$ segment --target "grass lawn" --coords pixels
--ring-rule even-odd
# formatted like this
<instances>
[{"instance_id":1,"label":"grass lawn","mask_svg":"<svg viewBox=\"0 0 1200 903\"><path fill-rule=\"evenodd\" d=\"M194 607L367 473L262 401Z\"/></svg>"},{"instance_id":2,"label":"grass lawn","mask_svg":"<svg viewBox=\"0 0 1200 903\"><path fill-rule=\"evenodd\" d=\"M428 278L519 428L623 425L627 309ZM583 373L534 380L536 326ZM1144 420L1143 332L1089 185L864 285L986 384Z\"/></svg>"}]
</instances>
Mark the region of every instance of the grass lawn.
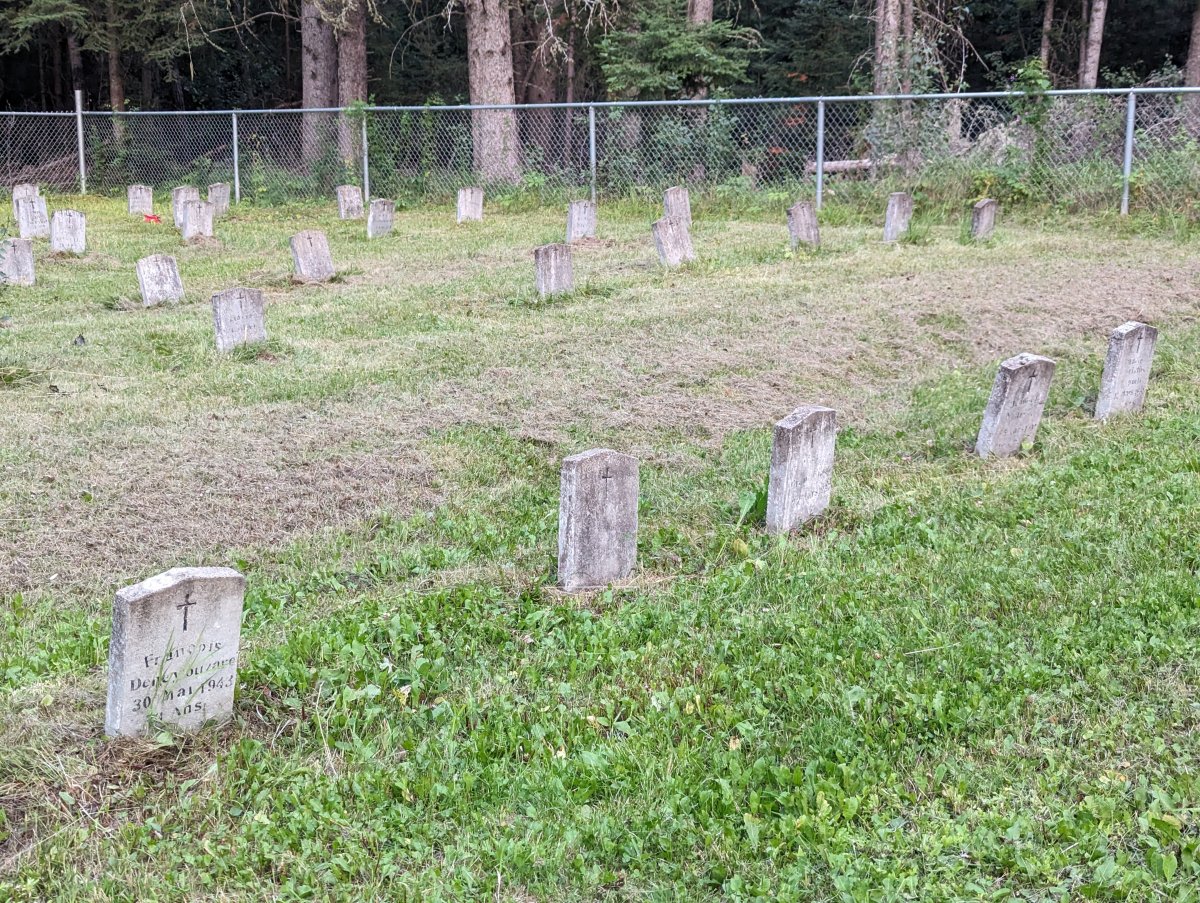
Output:
<instances>
[{"instance_id":1,"label":"grass lawn","mask_svg":"<svg viewBox=\"0 0 1200 903\"><path fill-rule=\"evenodd\" d=\"M915 240L882 247L878 225L828 212L819 254L788 255L783 217L695 215L696 264L665 274L654 257L650 209L600 206L600 238L575 250L576 294L545 305L534 295L531 248L563 237L564 210L488 209L485 223L456 228L451 207L398 211L396 233L375 241L327 208L234 209L210 244L183 248L173 230L125 216L123 201L60 198L88 213L88 257L53 260L39 242L37 287L0 289L0 817L0 899L27 900L1135 900L1200 900L1200 326L1197 246L1142 234L1127 223L1003 220L992 243L963 244L961 223L917 223ZM231 564L248 576L237 718L221 729L145 742L102 737L112 593L172 565ZM600 593L566 597L553 587L560 458L602 444L641 458L640 565L632 580ZM832 510L792 539L767 538L757 520L774 422L805 402L836 407L840 422ZM1022 350L1053 356L1059 365L1036 448L1014 460L982 462L969 453L998 361ZM1146 412L1099 425L1090 418L1108 333L1129 318L1162 328ZM265 290L269 343L222 357L214 351L209 294L237 284ZM155 251L176 253L189 299L177 308L139 310L134 261ZM292 284L287 237L304 228L326 229L340 277L327 287Z\"/></svg>"}]
</instances>

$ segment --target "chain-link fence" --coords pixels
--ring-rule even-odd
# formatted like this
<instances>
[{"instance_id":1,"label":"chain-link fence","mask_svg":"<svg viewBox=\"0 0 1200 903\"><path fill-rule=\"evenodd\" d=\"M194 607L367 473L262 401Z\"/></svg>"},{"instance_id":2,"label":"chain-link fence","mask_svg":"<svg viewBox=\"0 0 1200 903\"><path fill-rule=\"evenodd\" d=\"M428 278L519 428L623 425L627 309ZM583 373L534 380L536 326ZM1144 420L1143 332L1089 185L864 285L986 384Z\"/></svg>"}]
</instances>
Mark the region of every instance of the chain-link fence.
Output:
<instances>
[{"instance_id":1,"label":"chain-link fence","mask_svg":"<svg viewBox=\"0 0 1200 903\"><path fill-rule=\"evenodd\" d=\"M1194 214L1200 192L1200 92L1183 88L1122 91L975 94L479 107L379 107L356 110L294 110L116 114L96 112L0 114L4 145L0 166L6 184L35 181L57 190L119 194L130 183L147 183L164 191L177 184L234 183L237 200L268 204L332 196L336 184L362 183L371 195L411 202L449 199L462 185L526 189L550 195L622 196L657 193L671 184L687 184L698 193L738 195L761 192L833 203L876 205L891 190L917 191L927 202L956 204L985 195L1004 201L1090 210L1144 210Z\"/></svg>"}]
</instances>

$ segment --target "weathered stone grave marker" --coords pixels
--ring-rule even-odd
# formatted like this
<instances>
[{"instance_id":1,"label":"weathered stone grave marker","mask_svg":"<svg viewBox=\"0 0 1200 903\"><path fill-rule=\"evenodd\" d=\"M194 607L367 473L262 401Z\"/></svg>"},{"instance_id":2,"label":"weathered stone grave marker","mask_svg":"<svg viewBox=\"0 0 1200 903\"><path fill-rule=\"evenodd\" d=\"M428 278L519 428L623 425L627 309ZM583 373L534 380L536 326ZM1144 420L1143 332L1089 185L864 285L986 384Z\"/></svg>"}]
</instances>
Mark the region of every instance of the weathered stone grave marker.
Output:
<instances>
[{"instance_id":1,"label":"weathered stone grave marker","mask_svg":"<svg viewBox=\"0 0 1200 903\"><path fill-rule=\"evenodd\" d=\"M38 185L30 183L23 183L17 185L12 188L12 202L14 218L17 218L17 202L22 199L28 199L40 196L40 190Z\"/></svg>"},{"instance_id":2,"label":"weathered stone grave marker","mask_svg":"<svg viewBox=\"0 0 1200 903\"><path fill-rule=\"evenodd\" d=\"M150 307L165 303L177 303L183 299L184 291L176 259L168 255L157 254L140 259L136 265L139 287L144 307Z\"/></svg>"},{"instance_id":3,"label":"weathered stone grave marker","mask_svg":"<svg viewBox=\"0 0 1200 903\"><path fill-rule=\"evenodd\" d=\"M631 456L605 449L594 449L565 459L561 469L558 553L558 577L561 587L569 592L602 587L629 576L636 564L639 475L637 460Z\"/></svg>"},{"instance_id":4,"label":"weathered stone grave marker","mask_svg":"<svg viewBox=\"0 0 1200 903\"><path fill-rule=\"evenodd\" d=\"M540 297L545 298L560 294L569 293L574 290L571 248L569 244L551 244L535 249L534 254L537 290Z\"/></svg>"},{"instance_id":5,"label":"weathered stone grave marker","mask_svg":"<svg viewBox=\"0 0 1200 903\"><path fill-rule=\"evenodd\" d=\"M914 208L914 204L912 196L904 192L896 192L889 195L885 218L883 240L888 243L895 242L909 230Z\"/></svg>"},{"instance_id":6,"label":"weathered stone grave marker","mask_svg":"<svg viewBox=\"0 0 1200 903\"><path fill-rule=\"evenodd\" d=\"M54 213L50 227L50 248L52 253L83 255L86 250L86 217L82 212L71 210L59 210Z\"/></svg>"},{"instance_id":7,"label":"weathered stone grave marker","mask_svg":"<svg viewBox=\"0 0 1200 903\"><path fill-rule=\"evenodd\" d=\"M31 286L35 284L34 258L31 239L14 238L0 241L0 282L11 285Z\"/></svg>"},{"instance_id":8,"label":"weathered stone grave marker","mask_svg":"<svg viewBox=\"0 0 1200 903\"><path fill-rule=\"evenodd\" d=\"M791 249L795 251L801 243L813 248L819 247L820 243L818 220L814 205L810 202L800 201L787 210L787 219Z\"/></svg>"},{"instance_id":9,"label":"weathered stone grave marker","mask_svg":"<svg viewBox=\"0 0 1200 903\"><path fill-rule=\"evenodd\" d=\"M972 218L971 231L972 239L976 241L987 241L992 237L999 208L998 202L993 199L982 199L975 204L972 210Z\"/></svg>"},{"instance_id":10,"label":"weathered stone grave marker","mask_svg":"<svg viewBox=\"0 0 1200 903\"><path fill-rule=\"evenodd\" d=\"M182 238L186 241L191 241L202 238L213 238L214 205L208 202L197 200L188 200L183 206Z\"/></svg>"},{"instance_id":11,"label":"weathered stone grave marker","mask_svg":"<svg viewBox=\"0 0 1200 903\"><path fill-rule=\"evenodd\" d=\"M1016 454L1025 443L1032 443L1035 439L1055 368L1055 362L1047 357L1023 353L1001 362L984 414L976 445L976 453L982 457L996 456L1002 457Z\"/></svg>"},{"instance_id":12,"label":"weathered stone grave marker","mask_svg":"<svg viewBox=\"0 0 1200 903\"><path fill-rule=\"evenodd\" d=\"M153 190L150 186L139 184L127 186L127 207L129 215L153 215Z\"/></svg>"},{"instance_id":13,"label":"weathered stone grave marker","mask_svg":"<svg viewBox=\"0 0 1200 903\"><path fill-rule=\"evenodd\" d=\"M835 410L820 406L802 406L775 425L771 459L766 516L766 528L769 533L786 533L825 511L830 501L837 424Z\"/></svg>"},{"instance_id":14,"label":"weathered stone grave marker","mask_svg":"<svg viewBox=\"0 0 1200 903\"><path fill-rule=\"evenodd\" d=\"M568 243L588 238L594 238L596 233L597 219L597 209L595 203L589 200L571 201L568 209L566 238Z\"/></svg>"},{"instance_id":15,"label":"weathered stone grave marker","mask_svg":"<svg viewBox=\"0 0 1200 903\"><path fill-rule=\"evenodd\" d=\"M256 289L234 288L214 294L211 299L217 348L219 352L226 352L240 345L266 341L267 337L264 319L264 298L262 292Z\"/></svg>"},{"instance_id":16,"label":"weathered stone grave marker","mask_svg":"<svg viewBox=\"0 0 1200 903\"><path fill-rule=\"evenodd\" d=\"M182 230L184 223L184 207L187 202L200 201L199 189L192 186L180 186L172 189L172 211L174 224L177 229Z\"/></svg>"},{"instance_id":17,"label":"weathered stone grave marker","mask_svg":"<svg viewBox=\"0 0 1200 903\"><path fill-rule=\"evenodd\" d=\"M1095 410L1095 418L1103 420L1114 414L1139 411L1144 404L1158 333L1157 328L1131 320L1121 325L1111 334Z\"/></svg>"},{"instance_id":18,"label":"weathered stone grave marker","mask_svg":"<svg viewBox=\"0 0 1200 903\"><path fill-rule=\"evenodd\" d=\"M364 214L363 197L361 187L354 185L339 185L336 190L338 205L339 218L343 220L350 220L361 219Z\"/></svg>"},{"instance_id":19,"label":"weathered stone grave marker","mask_svg":"<svg viewBox=\"0 0 1200 903\"><path fill-rule=\"evenodd\" d=\"M208 202L213 206L213 218L218 218L228 213L230 207L231 187L229 183L220 182L208 185L207 198Z\"/></svg>"},{"instance_id":20,"label":"weathered stone grave marker","mask_svg":"<svg viewBox=\"0 0 1200 903\"><path fill-rule=\"evenodd\" d=\"M664 217L653 224L652 231L661 264L673 269L696 258L687 224L674 218Z\"/></svg>"},{"instance_id":21,"label":"weathered stone grave marker","mask_svg":"<svg viewBox=\"0 0 1200 903\"><path fill-rule=\"evenodd\" d=\"M26 239L39 238L47 238L50 233L50 223L45 198L39 195L24 197L17 200L16 205L19 236Z\"/></svg>"},{"instance_id":22,"label":"weathered stone grave marker","mask_svg":"<svg viewBox=\"0 0 1200 903\"><path fill-rule=\"evenodd\" d=\"M388 234L392 231L394 222L394 201L377 199L371 201L367 219L367 232L368 238L376 238Z\"/></svg>"},{"instance_id":23,"label":"weathered stone grave marker","mask_svg":"<svg viewBox=\"0 0 1200 903\"><path fill-rule=\"evenodd\" d=\"M460 189L457 196L456 217L458 223L483 220L484 190L478 187L465 187Z\"/></svg>"},{"instance_id":24,"label":"weathered stone grave marker","mask_svg":"<svg viewBox=\"0 0 1200 903\"><path fill-rule=\"evenodd\" d=\"M290 244L296 278L303 282L325 282L332 278L335 273L327 238L324 232L316 230L305 230L291 237Z\"/></svg>"},{"instance_id":25,"label":"weathered stone grave marker","mask_svg":"<svg viewBox=\"0 0 1200 903\"><path fill-rule=\"evenodd\" d=\"M669 188L664 192L663 201L664 218L672 218L682 222L689 227L693 222L688 188L681 186L674 186Z\"/></svg>"},{"instance_id":26,"label":"weathered stone grave marker","mask_svg":"<svg viewBox=\"0 0 1200 903\"><path fill-rule=\"evenodd\" d=\"M207 723L227 720L233 713L245 580L236 570L222 567L176 568L119 591L115 597L109 655L109 677L105 730L109 736L141 736L161 728L192 731Z\"/></svg>"}]
</instances>

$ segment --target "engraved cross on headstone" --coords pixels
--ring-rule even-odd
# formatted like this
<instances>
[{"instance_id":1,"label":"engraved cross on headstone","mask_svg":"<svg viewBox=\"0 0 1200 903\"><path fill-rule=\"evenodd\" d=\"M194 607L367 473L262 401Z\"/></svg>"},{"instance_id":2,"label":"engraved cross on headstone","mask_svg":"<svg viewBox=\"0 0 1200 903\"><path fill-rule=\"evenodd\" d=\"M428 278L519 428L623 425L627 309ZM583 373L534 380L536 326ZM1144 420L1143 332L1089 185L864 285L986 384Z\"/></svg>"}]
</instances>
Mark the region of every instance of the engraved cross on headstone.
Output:
<instances>
[{"instance_id":1,"label":"engraved cross on headstone","mask_svg":"<svg viewBox=\"0 0 1200 903\"><path fill-rule=\"evenodd\" d=\"M191 601L191 592L189 591L185 596L184 602L176 605L176 610L183 610L183 621L182 630L186 632L188 628L188 609L198 603Z\"/></svg>"}]
</instances>

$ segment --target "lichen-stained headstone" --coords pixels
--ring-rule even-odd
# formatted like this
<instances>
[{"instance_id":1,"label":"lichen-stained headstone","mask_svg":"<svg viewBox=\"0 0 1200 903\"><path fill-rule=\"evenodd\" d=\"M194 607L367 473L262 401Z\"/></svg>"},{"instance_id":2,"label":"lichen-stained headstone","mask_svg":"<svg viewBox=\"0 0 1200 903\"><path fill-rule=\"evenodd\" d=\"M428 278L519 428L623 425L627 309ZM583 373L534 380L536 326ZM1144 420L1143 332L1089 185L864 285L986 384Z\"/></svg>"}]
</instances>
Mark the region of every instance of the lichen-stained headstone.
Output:
<instances>
[{"instance_id":1,"label":"lichen-stained headstone","mask_svg":"<svg viewBox=\"0 0 1200 903\"><path fill-rule=\"evenodd\" d=\"M770 470L766 516L766 530L771 533L787 533L820 514L828 507L830 501L837 425L835 410L820 406L802 406L775 425Z\"/></svg>"},{"instance_id":2,"label":"lichen-stained headstone","mask_svg":"<svg viewBox=\"0 0 1200 903\"><path fill-rule=\"evenodd\" d=\"M17 204L18 200L38 197L41 193L38 185L30 183L22 183L13 187L12 192L13 217L17 218Z\"/></svg>"},{"instance_id":3,"label":"lichen-stained headstone","mask_svg":"<svg viewBox=\"0 0 1200 903\"><path fill-rule=\"evenodd\" d=\"M1114 414L1139 411L1143 406L1149 379L1159 330L1147 324L1131 321L1121 325L1111 334L1094 415L1096 419L1106 419Z\"/></svg>"},{"instance_id":4,"label":"lichen-stained headstone","mask_svg":"<svg viewBox=\"0 0 1200 903\"><path fill-rule=\"evenodd\" d=\"M361 188L356 185L343 185L337 187L336 191L338 203L339 218L343 220L350 220L361 219L364 214L363 197Z\"/></svg>"},{"instance_id":5,"label":"lichen-stained headstone","mask_svg":"<svg viewBox=\"0 0 1200 903\"><path fill-rule=\"evenodd\" d=\"M82 212L71 210L59 210L54 213L50 228L50 248L52 253L83 255L86 251L86 217Z\"/></svg>"},{"instance_id":6,"label":"lichen-stained headstone","mask_svg":"<svg viewBox=\"0 0 1200 903\"><path fill-rule=\"evenodd\" d=\"M680 221L689 227L692 223L692 216L689 191L685 186L674 186L669 188L664 192L663 201L664 218L672 218Z\"/></svg>"},{"instance_id":7,"label":"lichen-stained headstone","mask_svg":"<svg viewBox=\"0 0 1200 903\"><path fill-rule=\"evenodd\" d=\"M597 211L596 204L589 200L571 201L568 210L566 239L568 243L595 237L597 222Z\"/></svg>"},{"instance_id":8,"label":"lichen-stained headstone","mask_svg":"<svg viewBox=\"0 0 1200 903\"><path fill-rule=\"evenodd\" d=\"M668 268L675 268L695 259L695 255L687 223L675 219L665 217L653 223L652 232L661 263Z\"/></svg>"},{"instance_id":9,"label":"lichen-stained headstone","mask_svg":"<svg viewBox=\"0 0 1200 903\"><path fill-rule=\"evenodd\" d=\"M458 223L477 221L482 221L483 217L484 193L483 189L478 187L465 187L460 189L457 196L456 215Z\"/></svg>"},{"instance_id":10,"label":"lichen-stained headstone","mask_svg":"<svg viewBox=\"0 0 1200 903\"><path fill-rule=\"evenodd\" d=\"M367 218L367 232L368 238L377 238L388 234L392 231L394 222L394 202L390 200L378 199L371 201Z\"/></svg>"},{"instance_id":11,"label":"lichen-stained headstone","mask_svg":"<svg viewBox=\"0 0 1200 903\"><path fill-rule=\"evenodd\" d=\"M229 183L220 182L209 184L207 192L207 200L213 207L213 218L218 218L228 213L230 207L231 187Z\"/></svg>"},{"instance_id":12,"label":"lichen-stained headstone","mask_svg":"<svg viewBox=\"0 0 1200 903\"><path fill-rule=\"evenodd\" d=\"M105 728L109 736L142 736L162 729L188 732L208 723L225 721L233 714L245 580L239 572L224 567L175 568L116 593L109 653L109 678Z\"/></svg>"},{"instance_id":13,"label":"lichen-stained headstone","mask_svg":"<svg viewBox=\"0 0 1200 903\"><path fill-rule=\"evenodd\" d=\"M1015 454L1027 443L1032 444L1035 439L1055 369L1055 362L1047 357L1023 353L1001 362L986 408L976 444L976 452L982 457L1003 457Z\"/></svg>"},{"instance_id":14,"label":"lichen-stained headstone","mask_svg":"<svg viewBox=\"0 0 1200 903\"><path fill-rule=\"evenodd\" d=\"M185 241L192 241L203 238L213 238L214 205L208 202L197 200L189 200L183 206L183 213L182 236Z\"/></svg>"},{"instance_id":15,"label":"lichen-stained headstone","mask_svg":"<svg viewBox=\"0 0 1200 903\"><path fill-rule=\"evenodd\" d=\"M332 260L326 234L318 230L305 230L291 237L290 244L296 278L303 282L326 282L336 274Z\"/></svg>"},{"instance_id":16,"label":"lichen-stained headstone","mask_svg":"<svg viewBox=\"0 0 1200 903\"><path fill-rule=\"evenodd\" d=\"M815 249L820 246L818 219L814 205L810 202L800 201L787 210L787 219L791 249L795 251L801 243Z\"/></svg>"},{"instance_id":17,"label":"lichen-stained headstone","mask_svg":"<svg viewBox=\"0 0 1200 903\"><path fill-rule=\"evenodd\" d=\"M992 237L999 208L998 202L993 199L982 199L975 204L972 210L972 223L971 230L972 238L976 241L987 241Z\"/></svg>"},{"instance_id":18,"label":"lichen-stained headstone","mask_svg":"<svg viewBox=\"0 0 1200 903\"><path fill-rule=\"evenodd\" d=\"M199 190L193 186L180 186L172 189L172 207L173 221L176 229L182 230L184 223L184 207L186 203L200 201Z\"/></svg>"},{"instance_id":19,"label":"lichen-stained headstone","mask_svg":"<svg viewBox=\"0 0 1200 903\"><path fill-rule=\"evenodd\" d=\"M572 292L574 288L572 258L570 244L552 244L537 248L534 252L536 281L537 290L540 297L545 298Z\"/></svg>"},{"instance_id":20,"label":"lichen-stained headstone","mask_svg":"<svg viewBox=\"0 0 1200 903\"><path fill-rule=\"evenodd\" d=\"M144 307L151 307L164 303L178 303L184 298L184 291L176 259L172 256L159 254L149 256L138 261L136 267L140 290Z\"/></svg>"},{"instance_id":21,"label":"lichen-stained headstone","mask_svg":"<svg viewBox=\"0 0 1200 903\"><path fill-rule=\"evenodd\" d=\"M35 284L34 259L31 240L18 238L0 240L0 284L31 286Z\"/></svg>"},{"instance_id":22,"label":"lichen-stained headstone","mask_svg":"<svg viewBox=\"0 0 1200 903\"><path fill-rule=\"evenodd\" d=\"M16 202L16 215L20 237L27 239L50 237L50 224L45 197L37 196L19 198Z\"/></svg>"},{"instance_id":23,"label":"lichen-stained headstone","mask_svg":"<svg viewBox=\"0 0 1200 903\"><path fill-rule=\"evenodd\" d=\"M262 292L256 289L234 288L214 294L211 299L217 349L221 352L226 352L240 345L266 341L264 310L265 306Z\"/></svg>"},{"instance_id":24,"label":"lichen-stained headstone","mask_svg":"<svg viewBox=\"0 0 1200 903\"><path fill-rule=\"evenodd\" d=\"M153 215L153 189L149 186L141 184L127 186L127 195L128 213L132 215Z\"/></svg>"},{"instance_id":25,"label":"lichen-stained headstone","mask_svg":"<svg viewBox=\"0 0 1200 903\"><path fill-rule=\"evenodd\" d=\"M598 588L628 577L636 563L637 545L639 473L637 460L630 456L606 449L595 449L564 459L561 472L558 553L558 577L561 587L568 592Z\"/></svg>"},{"instance_id":26,"label":"lichen-stained headstone","mask_svg":"<svg viewBox=\"0 0 1200 903\"><path fill-rule=\"evenodd\" d=\"M909 230L914 208L913 196L903 192L896 192L889 195L886 211L883 238L884 242L895 242Z\"/></svg>"}]
</instances>

